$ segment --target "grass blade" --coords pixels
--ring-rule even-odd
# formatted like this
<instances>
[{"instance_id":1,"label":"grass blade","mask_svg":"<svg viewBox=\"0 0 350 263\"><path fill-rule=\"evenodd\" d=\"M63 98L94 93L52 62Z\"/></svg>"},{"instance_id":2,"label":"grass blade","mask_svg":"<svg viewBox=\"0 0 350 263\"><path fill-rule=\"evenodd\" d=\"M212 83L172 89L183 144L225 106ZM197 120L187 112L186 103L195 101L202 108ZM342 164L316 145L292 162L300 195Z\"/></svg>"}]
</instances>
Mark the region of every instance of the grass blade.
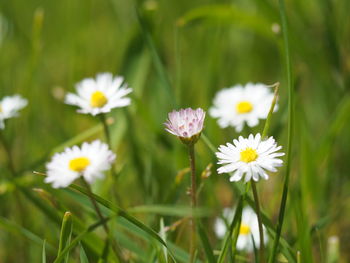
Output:
<instances>
[{"instance_id":1,"label":"grass blade","mask_svg":"<svg viewBox=\"0 0 350 263\"><path fill-rule=\"evenodd\" d=\"M0 228L1 228L11 233L18 234L22 235L23 236L32 242L39 245L42 245L44 241L40 237L33 233L29 230L13 222L3 217L0 217ZM56 249L51 245L45 242L46 244L45 246L52 252L56 252Z\"/></svg>"},{"instance_id":2,"label":"grass blade","mask_svg":"<svg viewBox=\"0 0 350 263\"><path fill-rule=\"evenodd\" d=\"M213 263L216 262L215 259L208 237L202 224L199 219L198 221L197 219L197 230L203 247L208 261L209 263Z\"/></svg>"},{"instance_id":3,"label":"grass blade","mask_svg":"<svg viewBox=\"0 0 350 263\"><path fill-rule=\"evenodd\" d=\"M42 263L46 263L46 240L43 241L42 256Z\"/></svg>"},{"instance_id":4,"label":"grass blade","mask_svg":"<svg viewBox=\"0 0 350 263\"><path fill-rule=\"evenodd\" d=\"M177 105L176 100L176 98L169 79L164 66L158 53L154 42L150 33L147 27L147 23L141 13L140 10L136 10L138 20L141 30L141 32L150 50L152 59L157 72L165 88L166 88L170 103L175 107Z\"/></svg>"},{"instance_id":5,"label":"grass blade","mask_svg":"<svg viewBox=\"0 0 350 263\"><path fill-rule=\"evenodd\" d=\"M80 245L80 263L89 263L89 261L86 254L84 249L81 243Z\"/></svg>"},{"instance_id":6,"label":"grass blade","mask_svg":"<svg viewBox=\"0 0 350 263\"><path fill-rule=\"evenodd\" d=\"M162 239L166 242L166 233L164 225L164 220L162 217L160 220L160 235ZM163 250L165 261L167 263L168 261L168 254L167 247L163 246Z\"/></svg>"},{"instance_id":7,"label":"grass blade","mask_svg":"<svg viewBox=\"0 0 350 263\"><path fill-rule=\"evenodd\" d=\"M76 238L71 241L69 245L64 248L60 253L59 256L55 259L54 263L58 263L62 261L70 251L71 250L88 234L93 231L100 226L106 223L110 218L104 218L104 219L97 222L91 225L79 234Z\"/></svg>"},{"instance_id":8,"label":"grass blade","mask_svg":"<svg viewBox=\"0 0 350 263\"><path fill-rule=\"evenodd\" d=\"M290 52L288 34L288 28L284 0L279 0L280 15L281 17L284 44L285 60L287 78L288 90L288 140L286 158L286 175L284 183L282 196L280 208L279 217L276 230L276 235L274 241L271 255L269 259L269 263L275 262L278 250L279 241L281 234L285 211L287 200L288 191L289 185L289 181L291 166L291 153L293 138L294 109L294 90L293 86L292 73Z\"/></svg>"},{"instance_id":9,"label":"grass blade","mask_svg":"<svg viewBox=\"0 0 350 263\"><path fill-rule=\"evenodd\" d=\"M92 194L93 198L99 203L103 206L111 210L117 214L119 216L124 218L131 223L136 226L140 229L147 233L152 237L163 245L167 247L166 243L163 240L155 231L136 219L136 218L132 216L122 209L116 206L110 202L94 194ZM73 183L70 187L70 188L79 192L83 194L89 198L89 194L86 190L86 189L74 184Z\"/></svg>"},{"instance_id":10,"label":"grass blade","mask_svg":"<svg viewBox=\"0 0 350 263\"><path fill-rule=\"evenodd\" d=\"M243 193L240 197L235 213L234 217L231 222L229 230L226 234L225 236L223 245L217 262L219 263L223 263L224 262L226 257L227 251L232 240L232 236L234 229L236 229L240 225L240 221L243 207L243 202L244 200Z\"/></svg>"},{"instance_id":11,"label":"grass blade","mask_svg":"<svg viewBox=\"0 0 350 263\"><path fill-rule=\"evenodd\" d=\"M57 258L61 255L63 250L68 246L69 246L72 232L72 215L70 212L66 212L63 217L61 230L59 243L59 247L58 251ZM68 262L68 258L69 254L67 252L64 262ZM59 261L56 260L57 262L61 262Z\"/></svg>"}]
</instances>

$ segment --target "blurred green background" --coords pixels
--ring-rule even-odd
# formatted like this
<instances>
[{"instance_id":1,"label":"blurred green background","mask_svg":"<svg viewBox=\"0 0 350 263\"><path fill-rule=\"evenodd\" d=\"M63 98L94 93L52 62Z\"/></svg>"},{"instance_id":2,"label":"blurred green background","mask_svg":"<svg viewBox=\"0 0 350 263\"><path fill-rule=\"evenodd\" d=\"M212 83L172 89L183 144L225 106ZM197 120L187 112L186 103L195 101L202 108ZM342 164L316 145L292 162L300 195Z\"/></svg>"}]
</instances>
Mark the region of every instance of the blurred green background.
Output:
<instances>
[{"instance_id":1,"label":"blurred green background","mask_svg":"<svg viewBox=\"0 0 350 263\"><path fill-rule=\"evenodd\" d=\"M59 1L1 0L0 5L0 97L17 93L29 99L29 106L22 111L20 117L9 121L3 133L12 149L18 175L15 181L28 192L21 191L9 178L5 151L0 147L0 222L0 262L40 262L42 247L41 239L46 239L49 245L57 248L60 226L30 196L52 206L34 188L42 188L61 205L60 216L68 209L85 224L94 222L95 218L86 200L66 190L52 190L35 171L45 172L45 163L55 151L61 151L64 146L95 138L103 138L102 129L97 118L76 113L74 108L63 103L64 93L74 90L74 84L86 77L94 77L96 73L108 71L125 77L126 81L133 89L131 107L114 110L109 116L115 120L111 127L114 152L118 155L116 164L117 178L110 176L94 185L94 191L125 208L146 205L188 205L189 201L186 191L190 178L186 173L180 183L175 180L180 171L188 167L186 150L175 137L165 132L163 124L169 111L183 107L201 107L207 111L217 90L239 83L258 82L269 84L281 82L279 109L273 116L270 133L277 138L279 143L286 147L287 127L287 93L283 49L278 4L275 0L261 0L211 1L207 0L177 1L63 0ZM350 20L348 14L350 1L312 0L286 0L295 88L295 133L290 191L283 236L295 250L301 252L302 262L326 262L329 236L339 236L341 263L350 259L350 226L349 217L350 185L349 180L350 130ZM237 196L226 175L216 175L216 157L202 140L197 145L197 172L203 171L209 163L213 163L212 175L204 181L198 203L211 211L204 219L212 247L220 249L220 241L215 238L212 228L213 219L225 208L236 205ZM258 183L263 209L276 222L284 175L283 167L277 175L272 175L269 181ZM204 132L216 147L238 136L233 128L221 130L215 120L207 115ZM160 214L164 215L166 226L171 224L180 218L163 212L134 212L139 219L158 231ZM168 238L187 251L187 238L176 229ZM126 240L136 240L145 255L153 246L126 233ZM262 132L263 122L252 130L246 129L243 134ZM47 248L48 259L54 259L55 251ZM78 249L71 257L72 262L78 262ZM143 262L141 254L129 262ZM123 227L117 222L116 228L127 233L127 227ZM25 231L37 234L35 238L30 235ZM80 203L86 203L82 211Z\"/></svg>"}]
</instances>

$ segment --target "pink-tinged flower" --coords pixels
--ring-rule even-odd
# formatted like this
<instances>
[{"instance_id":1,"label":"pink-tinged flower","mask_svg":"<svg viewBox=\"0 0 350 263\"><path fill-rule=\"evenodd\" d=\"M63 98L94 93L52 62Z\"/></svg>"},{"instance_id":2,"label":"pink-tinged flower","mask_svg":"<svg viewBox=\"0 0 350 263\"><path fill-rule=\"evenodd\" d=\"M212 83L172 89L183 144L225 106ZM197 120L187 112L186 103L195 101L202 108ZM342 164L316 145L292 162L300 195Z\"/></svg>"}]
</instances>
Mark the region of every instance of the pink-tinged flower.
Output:
<instances>
[{"instance_id":1,"label":"pink-tinged flower","mask_svg":"<svg viewBox=\"0 0 350 263\"><path fill-rule=\"evenodd\" d=\"M175 110L169 113L167 122L165 123L166 129L168 132L179 137L184 144L194 144L199 139L203 126L205 117L205 113L200 107L195 110L189 108L181 109L178 111Z\"/></svg>"}]
</instances>

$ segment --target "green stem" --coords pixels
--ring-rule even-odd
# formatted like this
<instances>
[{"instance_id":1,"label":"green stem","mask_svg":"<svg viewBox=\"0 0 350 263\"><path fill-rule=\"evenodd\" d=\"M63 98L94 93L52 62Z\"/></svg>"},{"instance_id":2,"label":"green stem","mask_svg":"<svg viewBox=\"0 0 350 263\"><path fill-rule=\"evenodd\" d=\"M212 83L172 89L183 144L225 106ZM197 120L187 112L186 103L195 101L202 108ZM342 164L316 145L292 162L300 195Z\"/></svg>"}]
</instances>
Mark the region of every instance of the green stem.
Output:
<instances>
[{"instance_id":1,"label":"green stem","mask_svg":"<svg viewBox=\"0 0 350 263\"><path fill-rule=\"evenodd\" d=\"M253 194L256 207L256 212L258 220L258 224L260 241L260 247L259 262L261 263L265 262L264 249L264 236L262 223L261 216L259 200L256 186L255 182L253 180L251 181Z\"/></svg>"},{"instance_id":2,"label":"green stem","mask_svg":"<svg viewBox=\"0 0 350 263\"><path fill-rule=\"evenodd\" d=\"M108 125L106 119L106 117L104 113L103 113L101 114L100 115L100 119L102 123L104 130L104 132L107 143L108 144L110 148L112 148L111 145L111 139L109 130Z\"/></svg>"},{"instance_id":3,"label":"green stem","mask_svg":"<svg viewBox=\"0 0 350 263\"><path fill-rule=\"evenodd\" d=\"M196 184L195 165L195 161L194 144L193 146L192 144L188 146L189 154L190 165L191 171L191 205L192 209L191 226L191 234L190 255L190 262L193 262L196 248L196 228L194 215L194 210L197 205L196 190Z\"/></svg>"},{"instance_id":4,"label":"green stem","mask_svg":"<svg viewBox=\"0 0 350 263\"><path fill-rule=\"evenodd\" d=\"M111 238L110 233L109 227L108 227L106 218L104 217L103 216L101 211L93 195L93 193L91 187L87 181L82 177L81 178L82 182L86 189L90 200L99 218L103 222L103 227L107 236L106 243L105 241L105 246L102 253L102 258L107 258L108 256L108 248L110 243L109 240ZM117 256L118 262L123 262L123 260L120 255L122 255L121 254L117 245L114 241L114 239L112 239L112 248Z\"/></svg>"},{"instance_id":5,"label":"green stem","mask_svg":"<svg viewBox=\"0 0 350 263\"><path fill-rule=\"evenodd\" d=\"M104 218L100 209L95 199L94 199L91 187L87 181L82 177L81 176L82 182L84 186L87 190L89 198L98 216L101 221L104 221L105 218ZM108 227L107 222L104 222L103 226L105 231L108 236L110 232Z\"/></svg>"},{"instance_id":6,"label":"green stem","mask_svg":"<svg viewBox=\"0 0 350 263\"><path fill-rule=\"evenodd\" d=\"M287 19L286 17L284 1L283 0L279 0L279 4L282 27L284 42L286 70L287 74L288 92L288 139L286 161L286 175L284 183L283 190L280 207L279 217L277 226L276 230L276 234L273 245L271 256L269 259L269 263L274 263L276 259L278 247L282 229L284 218L285 211L287 200L289 185L289 181L291 165L291 152L293 137L293 131L294 109L293 111L294 95L290 54L288 35Z\"/></svg>"}]
</instances>

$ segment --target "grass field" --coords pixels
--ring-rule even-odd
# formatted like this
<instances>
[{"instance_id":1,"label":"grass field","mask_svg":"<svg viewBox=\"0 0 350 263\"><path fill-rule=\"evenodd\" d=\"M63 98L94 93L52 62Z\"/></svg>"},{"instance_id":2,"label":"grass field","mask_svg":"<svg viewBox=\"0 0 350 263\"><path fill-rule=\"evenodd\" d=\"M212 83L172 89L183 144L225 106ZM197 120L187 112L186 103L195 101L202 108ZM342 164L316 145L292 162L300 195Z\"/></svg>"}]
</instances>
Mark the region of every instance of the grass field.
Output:
<instances>
[{"instance_id":1,"label":"grass field","mask_svg":"<svg viewBox=\"0 0 350 263\"><path fill-rule=\"evenodd\" d=\"M350 164L350 43L350 1L315 0L311 1L295 0L282 0L159 1L79 0L44 1L34 0L0 1L0 96L19 94L28 100L28 106L21 111L19 117L8 120L5 129L1 130L0 163L0 262L190 262L189 216L193 215L187 190L191 181L187 148L174 136L165 131L164 126L169 111L186 107L210 109L217 91L232 85L258 82L270 85L279 82L279 108L270 119L269 135L274 137L285 153L284 165L266 181L262 180L257 183L264 224L268 229L269 241L265 247L265 257L271 261L278 223L283 190L288 195L281 234L276 253L278 262L318 262L323 263L350 262ZM101 72L111 72L115 75L121 75L132 89L130 106L113 110L107 114L111 138L110 147L118 155L111 172L91 186L104 216L108 217L109 234L115 246L106 246L106 235L85 190L77 180L70 188L55 189L44 182L45 165L55 153L93 139L105 140L104 129L99 117L76 113L76 107L64 104L65 93L74 91L75 83ZM240 136L262 132L265 122L237 133L233 127L222 129L214 118L207 114L202 135L195 148L198 191L196 262L251 262L259 253L236 253L230 236L227 242L217 238L214 232L214 221L226 207L236 207L244 194L244 183L230 183L228 174L218 174L215 152L219 146ZM243 203L254 207L253 194L249 191ZM211 173L208 178L199 178L206 167ZM226 259L222 254L224 244L228 245ZM14 165L14 171L8 166L11 158Z\"/></svg>"}]
</instances>

